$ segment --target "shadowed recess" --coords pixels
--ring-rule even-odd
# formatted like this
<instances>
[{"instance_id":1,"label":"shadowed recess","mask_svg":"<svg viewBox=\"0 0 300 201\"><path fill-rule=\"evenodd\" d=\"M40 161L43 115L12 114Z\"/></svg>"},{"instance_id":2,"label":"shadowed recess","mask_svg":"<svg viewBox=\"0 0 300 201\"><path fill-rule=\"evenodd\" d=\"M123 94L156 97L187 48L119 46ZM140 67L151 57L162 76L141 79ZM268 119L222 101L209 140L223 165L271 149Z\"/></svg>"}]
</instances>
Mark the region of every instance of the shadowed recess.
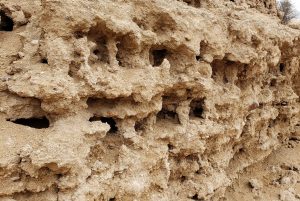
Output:
<instances>
[{"instance_id":1,"label":"shadowed recess","mask_svg":"<svg viewBox=\"0 0 300 201\"><path fill-rule=\"evenodd\" d=\"M0 11L0 31L13 31L14 24L13 20L9 17L2 11Z\"/></svg>"},{"instance_id":2,"label":"shadowed recess","mask_svg":"<svg viewBox=\"0 0 300 201\"><path fill-rule=\"evenodd\" d=\"M46 117L41 117L43 118L31 118L25 119L27 118L22 118L14 120L9 119L6 121L9 121L13 123L21 125L26 126L33 128L39 129L48 128L50 126L50 122L49 121Z\"/></svg>"},{"instance_id":3,"label":"shadowed recess","mask_svg":"<svg viewBox=\"0 0 300 201\"><path fill-rule=\"evenodd\" d=\"M204 99L199 99L201 100L193 100L190 105L191 110L190 111L190 117L192 117L205 118L203 117L204 109Z\"/></svg>"},{"instance_id":4,"label":"shadowed recess","mask_svg":"<svg viewBox=\"0 0 300 201\"><path fill-rule=\"evenodd\" d=\"M116 122L113 118L109 117L98 117L94 116L89 119L90 122L101 121L102 123L106 123L109 124L110 128L109 133L116 133L118 130L118 126L117 128Z\"/></svg>"},{"instance_id":5,"label":"shadowed recess","mask_svg":"<svg viewBox=\"0 0 300 201\"><path fill-rule=\"evenodd\" d=\"M162 108L162 109L157 115L157 120L161 120L165 119L168 120L173 121L173 122L178 124L179 122L178 114L175 111L171 111L166 108Z\"/></svg>"},{"instance_id":6,"label":"shadowed recess","mask_svg":"<svg viewBox=\"0 0 300 201\"><path fill-rule=\"evenodd\" d=\"M184 0L182 1L186 3L190 6L194 6L192 7L200 8L201 7L201 3L200 0Z\"/></svg>"},{"instance_id":7,"label":"shadowed recess","mask_svg":"<svg viewBox=\"0 0 300 201\"><path fill-rule=\"evenodd\" d=\"M164 58L165 59L167 55L167 50L165 49L160 49L158 50L152 50L150 56L150 61L153 67L154 66L160 66L163 62Z\"/></svg>"}]
</instances>

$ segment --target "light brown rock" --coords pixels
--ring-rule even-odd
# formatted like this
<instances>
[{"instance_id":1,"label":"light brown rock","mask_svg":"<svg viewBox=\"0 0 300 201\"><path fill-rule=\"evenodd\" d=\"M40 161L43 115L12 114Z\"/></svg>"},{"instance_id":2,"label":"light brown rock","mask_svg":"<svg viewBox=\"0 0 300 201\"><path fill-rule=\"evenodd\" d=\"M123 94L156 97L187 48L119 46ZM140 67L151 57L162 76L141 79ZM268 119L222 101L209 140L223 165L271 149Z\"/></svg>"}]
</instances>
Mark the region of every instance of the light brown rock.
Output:
<instances>
[{"instance_id":1,"label":"light brown rock","mask_svg":"<svg viewBox=\"0 0 300 201\"><path fill-rule=\"evenodd\" d=\"M118 200L218 200L243 169L265 158L291 136L299 136L300 54L300 31L280 24L275 0L254 1L240 0L231 1L211 0L178 1L174 0L93 0L89 1L83 0L0 0L0 10L7 16L1 20L0 44L0 199L13 200L57 200L61 201ZM6 31L10 17L14 23L13 31Z\"/></svg>"}]
</instances>

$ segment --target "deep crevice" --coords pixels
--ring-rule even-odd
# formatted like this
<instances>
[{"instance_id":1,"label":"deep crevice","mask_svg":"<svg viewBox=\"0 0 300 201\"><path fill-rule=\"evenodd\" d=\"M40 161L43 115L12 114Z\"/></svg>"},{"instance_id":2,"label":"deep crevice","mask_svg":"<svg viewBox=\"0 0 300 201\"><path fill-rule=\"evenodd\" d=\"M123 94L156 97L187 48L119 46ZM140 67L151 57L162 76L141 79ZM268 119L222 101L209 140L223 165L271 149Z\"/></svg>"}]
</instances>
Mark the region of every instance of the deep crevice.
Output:
<instances>
[{"instance_id":1,"label":"deep crevice","mask_svg":"<svg viewBox=\"0 0 300 201\"><path fill-rule=\"evenodd\" d=\"M199 99L201 100L193 100L190 105L190 117L193 117L204 118L204 99Z\"/></svg>"},{"instance_id":2,"label":"deep crevice","mask_svg":"<svg viewBox=\"0 0 300 201\"><path fill-rule=\"evenodd\" d=\"M46 64L48 64L48 62L47 58L42 58L41 61L41 63Z\"/></svg>"},{"instance_id":3,"label":"deep crevice","mask_svg":"<svg viewBox=\"0 0 300 201\"><path fill-rule=\"evenodd\" d=\"M272 87L276 87L277 85L277 80L275 79L271 79L270 82L270 86Z\"/></svg>"},{"instance_id":4,"label":"deep crevice","mask_svg":"<svg viewBox=\"0 0 300 201\"><path fill-rule=\"evenodd\" d=\"M89 58L89 62L92 64L99 63L104 63L109 64L109 51L107 46L108 44L108 39L106 29L104 26L105 25L97 24L97 26L91 28L87 34L87 37L88 41L91 41L91 53ZM79 39L85 36L86 35L83 31L78 31L74 33L75 38Z\"/></svg>"},{"instance_id":5,"label":"deep crevice","mask_svg":"<svg viewBox=\"0 0 300 201\"><path fill-rule=\"evenodd\" d=\"M152 66L157 67L155 66L160 66L163 62L166 57L167 57L168 51L165 49L152 49L154 50L150 50L150 62Z\"/></svg>"},{"instance_id":6,"label":"deep crevice","mask_svg":"<svg viewBox=\"0 0 300 201\"><path fill-rule=\"evenodd\" d=\"M73 78L77 76L77 74L80 69L80 64L75 61L71 61L70 65L69 66L68 75Z\"/></svg>"},{"instance_id":7,"label":"deep crevice","mask_svg":"<svg viewBox=\"0 0 300 201\"><path fill-rule=\"evenodd\" d=\"M107 46L107 39L104 35L103 37L100 37L96 39L97 47L93 50L93 54L97 57L99 61L109 64L109 54Z\"/></svg>"},{"instance_id":8,"label":"deep crevice","mask_svg":"<svg viewBox=\"0 0 300 201\"><path fill-rule=\"evenodd\" d=\"M84 37L85 35L85 33L81 31L77 31L73 33L75 34L74 35L76 39L79 39Z\"/></svg>"},{"instance_id":9,"label":"deep crevice","mask_svg":"<svg viewBox=\"0 0 300 201\"><path fill-rule=\"evenodd\" d=\"M119 66L121 67L125 67L125 62L126 64L125 59L125 55L127 55L123 53L127 51L123 51L123 49L124 49L122 45L123 45L122 43L118 43L116 46L118 50L116 55L116 59L118 63Z\"/></svg>"},{"instance_id":10,"label":"deep crevice","mask_svg":"<svg viewBox=\"0 0 300 201\"><path fill-rule=\"evenodd\" d=\"M6 120L9 121L13 123L21 125L26 126L33 128L39 129L48 128L50 126L50 122L49 121L46 117L41 117L43 118L27 118L29 119L23 118L18 119L14 120L8 119Z\"/></svg>"},{"instance_id":11,"label":"deep crevice","mask_svg":"<svg viewBox=\"0 0 300 201\"><path fill-rule=\"evenodd\" d=\"M177 123L179 123L179 121L177 113L175 111L171 111L166 108L162 108L162 109L157 115L157 119L160 120L166 119L171 120Z\"/></svg>"},{"instance_id":12,"label":"deep crevice","mask_svg":"<svg viewBox=\"0 0 300 201\"><path fill-rule=\"evenodd\" d=\"M280 72L283 73L285 69L285 64L284 63L280 63L279 68Z\"/></svg>"},{"instance_id":13,"label":"deep crevice","mask_svg":"<svg viewBox=\"0 0 300 201\"><path fill-rule=\"evenodd\" d=\"M181 176L180 179L181 182L183 182L187 180L187 177L185 176Z\"/></svg>"},{"instance_id":14,"label":"deep crevice","mask_svg":"<svg viewBox=\"0 0 300 201\"><path fill-rule=\"evenodd\" d=\"M136 132L143 132L146 128L146 118L144 119L142 119L138 121L136 121L134 127Z\"/></svg>"},{"instance_id":15,"label":"deep crevice","mask_svg":"<svg viewBox=\"0 0 300 201\"><path fill-rule=\"evenodd\" d=\"M7 16L4 11L0 11L0 31L13 31L14 23L11 17Z\"/></svg>"},{"instance_id":16,"label":"deep crevice","mask_svg":"<svg viewBox=\"0 0 300 201\"><path fill-rule=\"evenodd\" d=\"M190 198L193 200L200 201L199 197L198 199L198 194L196 194Z\"/></svg>"},{"instance_id":17,"label":"deep crevice","mask_svg":"<svg viewBox=\"0 0 300 201\"><path fill-rule=\"evenodd\" d=\"M137 63L135 60L136 55L140 53L139 50L138 44L135 37L132 35L128 34L118 37L116 40L117 53L116 54L116 60L117 60L120 67L133 68L137 67Z\"/></svg>"},{"instance_id":18,"label":"deep crevice","mask_svg":"<svg viewBox=\"0 0 300 201\"><path fill-rule=\"evenodd\" d=\"M168 151L170 151L174 149L175 148L174 145L170 144L166 145L168 146Z\"/></svg>"}]
</instances>

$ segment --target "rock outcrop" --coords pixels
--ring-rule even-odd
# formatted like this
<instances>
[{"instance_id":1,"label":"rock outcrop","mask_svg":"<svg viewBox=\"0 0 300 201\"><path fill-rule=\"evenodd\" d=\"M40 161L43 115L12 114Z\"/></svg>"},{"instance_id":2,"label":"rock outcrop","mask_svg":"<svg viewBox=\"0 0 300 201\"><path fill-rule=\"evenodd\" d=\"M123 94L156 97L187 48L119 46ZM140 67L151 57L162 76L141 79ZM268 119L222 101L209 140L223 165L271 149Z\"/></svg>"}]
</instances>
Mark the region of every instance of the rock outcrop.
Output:
<instances>
[{"instance_id":1,"label":"rock outcrop","mask_svg":"<svg viewBox=\"0 0 300 201\"><path fill-rule=\"evenodd\" d=\"M104 200L108 201L155 200L218 200L243 169L265 158L291 136L299 136L300 94L300 30L282 25L278 16L275 0L136 0L22 0L0 0L0 200L56 200L63 201Z\"/></svg>"}]
</instances>

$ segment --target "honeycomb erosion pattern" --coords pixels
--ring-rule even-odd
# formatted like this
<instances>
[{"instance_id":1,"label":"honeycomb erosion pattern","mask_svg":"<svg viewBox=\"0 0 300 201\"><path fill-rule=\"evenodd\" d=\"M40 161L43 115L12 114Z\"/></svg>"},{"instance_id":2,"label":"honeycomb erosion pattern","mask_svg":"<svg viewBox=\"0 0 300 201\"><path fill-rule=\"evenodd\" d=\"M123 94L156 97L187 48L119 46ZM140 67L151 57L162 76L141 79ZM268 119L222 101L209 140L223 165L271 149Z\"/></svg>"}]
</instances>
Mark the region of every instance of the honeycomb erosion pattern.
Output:
<instances>
[{"instance_id":1,"label":"honeycomb erosion pattern","mask_svg":"<svg viewBox=\"0 0 300 201\"><path fill-rule=\"evenodd\" d=\"M300 31L280 24L275 0L67 0L0 0L0 200L13 201L25 200L66 201L129 201L218 200L242 170L252 164L263 159L280 146L285 139L299 134L300 56Z\"/></svg>"}]
</instances>

